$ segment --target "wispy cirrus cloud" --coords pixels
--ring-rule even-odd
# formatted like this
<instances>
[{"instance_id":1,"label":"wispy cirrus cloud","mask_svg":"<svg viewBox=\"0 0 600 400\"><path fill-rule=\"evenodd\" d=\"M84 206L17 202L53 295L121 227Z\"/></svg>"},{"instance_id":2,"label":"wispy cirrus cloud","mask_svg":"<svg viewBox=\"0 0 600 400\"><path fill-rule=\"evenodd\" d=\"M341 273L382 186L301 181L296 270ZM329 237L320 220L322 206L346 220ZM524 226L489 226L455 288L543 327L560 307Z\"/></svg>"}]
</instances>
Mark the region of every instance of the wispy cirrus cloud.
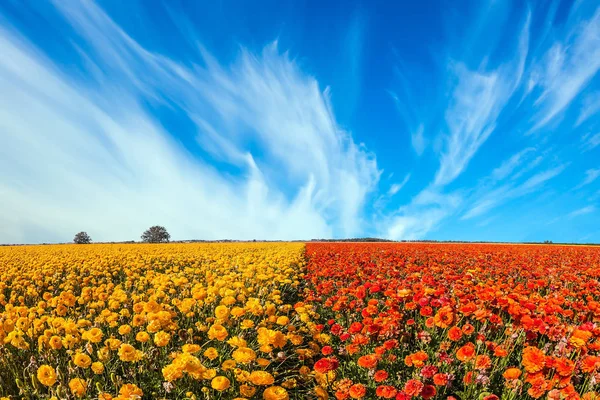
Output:
<instances>
[{"instance_id":1,"label":"wispy cirrus cloud","mask_svg":"<svg viewBox=\"0 0 600 400\"><path fill-rule=\"evenodd\" d=\"M582 147L584 151L589 151L594 149L600 145L600 133L593 134L587 133L581 138L581 147Z\"/></svg>"},{"instance_id":2,"label":"wispy cirrus cloud","mask_svg":"<svg viewBox=\"0 0 600 400\"><path fill-rule=\"evenodd\" d=\"M395 183L391 185L388 191L388 196L392 196L399 192L405 185L409 180L412 174L408 173L400 183Z\"/></svg>"},{"instance_id":3,"label":"wispy cirrus cloud","mask_svg":"<svg viewBox=\"0 0 600 400\"><path fill-rule=\"evenodd\" d=\"M223 65L201 46L193 58L202 63L183 62L149 51L133 39L93 2L54 2L57 9L71 24L78 36L71 38L86 59L84 67L91 81L76 83L15 31L0 29L0 94L0 114L2 138L0 170L13 172L0 181L0 191L5 206L0 211L0 242L68 241L79 230L86 229L95 240L133 240L151 223L165 224L175 238L261 238L284 239L354 235L363 229L362 210L366 197L380 179L375 157L337 125L326 91L273 43L258 54L243 48L232 65ZM209 161L181 143L145 109L143 101L160 102L179 109L193 123L198 150L242 171L236 177L213 167ZM281 181L291 182L287 191ZM268 165L278 164L276 171Z\"/></svg>"},{"instance_id":4,"label":"wispy cirrus cloud","mask_svg":"<svg viewBox=\"0 0 600 400\"><path fill-rule=\"evenodd\" d=\"M568 107L575 98L597 73L600 68L600 8L597 8L590 19L581 21L574 19L570 25L570 29L564 40L557 40L544 54L540 61L534 64L530 78L531 88L537 87L541 89L534 102L538 110L535 116L535 123L532 129L534 131L544 126Z\"/></svg>"},{"instance_id":5,"label":"wispy cirrus cloud","mask_svg":"<svg viewBox=\"0 0 600 400\"><path fill-rule=\"evenodd\" d=\"M568 218L573 218L584 215L592 213L596 211L596 207L593 205L589 205L591 206L586 206L576 210L568 214Z\"/></svg>"},{"instance_id":6,"label":"wispy cirrus cloud","mask_svg":"<svg viewBox=\"0 0 600 400\"><path fill-rule=\"evenodd\" d=\"M583 181L578 185L574 189L579 189L596 181L600 176L600 168L593 168L585 171L585 177Z\"/></svg>"},{"instance_id":7,"label":"wispy cirrus cloud","mask_svg":"<svg viewBox=\"0 0 600 400\"><path fill-rule=\"evenodd\" d=\"M485 214L494 208L516 199L532 193L542 187L545 183L561 174L567 166L565 163L545 170L538 172L531 176L523 182L519 184L515 184L512 182L496 187L484 193L476 192L476 200L468 211L463 214L461 220L468 220Z\"/></svg>"},{"instance_id":8,"label":"wispy cirrus cloud","mask_svg":"<svg viewBox=\"0 0 600 400\"><path fill-rule=\"evenodd\" d=\"M497 180L501 180L505 178L511 174L522 162L526 155L536 150L534 148L530 147L522 150L515 154L505 161L498 167L493 170L491 175L492 179Z\"/></svg>"},{"instance_id":9,"label":"wispy cirrus cloud","mask_svg":"<svg viewBox=\"0 0 600 400\"><path fill-rule=\"evenodd\" d=\"M538 7L524 10L523 22L507 47L514 50L511 57L502 57L495 67L491 60L495 48L482 44L480 27L496 26L496 30L507 31L495 25L497 20L502 20L494 10L503 9L503 4L491 2L482 4L480 17L474 33L463 40L471 46L456 57L449 51L449 68L443 72L449 88L447 102L433 101L430 113L420 120L427 121L443 118L444 123L436 140L439 157L439 166L433 179L433 185L440 196L458 196L461 200L442 208L437 205L420 209L420 219L434 221L425 225L427 229L414 226L416 236L424 237L433 229L437 229L445 219L459 213L462 222L484 215L502 205L541 191L567 168L569 163L560 160L559 153L563 155L569 151L548 149L540 153L536 149L544 145L526 134L541 130L564 113L579 97L597 75L600 64L600 8L584 2L573 6L563 25L555 24L557 4L546 9ZM522 132L522 147L485 176L478 179L475 184L464 184L456 188L456 179L465 173L476 154L482 150L492 135L515 135ZM584 97L577 120L570 121L574 127L589 121L595 112L594 93ZM397 211L403 216L398 221L401 225L396 232L413 234L409 224L415 198ZM591 134L583 135L581 147L587 152L600 144L600 135ZM545 19L547 24L541 30L536 24L536 33L532 36L532 20L535 15L536 20ZM449 192L444 188L451 184L455 187ZM431 218L427 218L427 210L431 211ZM471 49L484 49L481 53ZM445 104L445 108L440 109L439 104ZM472 181L474 172L469 174ZM418 126L418 120L412 124Z\"/></svg>"}]
</instances>

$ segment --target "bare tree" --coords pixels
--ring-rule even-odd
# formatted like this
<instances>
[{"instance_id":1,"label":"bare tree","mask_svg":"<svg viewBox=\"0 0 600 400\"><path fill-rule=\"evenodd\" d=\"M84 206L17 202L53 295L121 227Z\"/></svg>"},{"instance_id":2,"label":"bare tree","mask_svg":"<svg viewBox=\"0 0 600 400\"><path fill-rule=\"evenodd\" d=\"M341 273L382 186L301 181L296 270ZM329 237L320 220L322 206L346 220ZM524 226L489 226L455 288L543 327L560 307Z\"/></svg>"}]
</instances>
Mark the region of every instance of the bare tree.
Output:
<instances>
[{"instance_id":1,"label":"bare tree","mask_svg":"<svg viewBox=\"0 0 600 400\"><path fill-rule=\"evenodd\" d=\"M91 243L92 239L91 238L87 233L82 231L82 232L77 233L72 241L76 244L87 244Z\"/></svg>"},{"instance_id":2,"label":"bare tree","mask_svg":"<svg viewBox=\"0 0 600 400\"><path fill-rule=\"evenodd\" d=\"M152 226L143 233L141 237L142 241L148 243L165 243L169 242L170 236L166 229L161 226Z\"/></svg>"}]
</instances>

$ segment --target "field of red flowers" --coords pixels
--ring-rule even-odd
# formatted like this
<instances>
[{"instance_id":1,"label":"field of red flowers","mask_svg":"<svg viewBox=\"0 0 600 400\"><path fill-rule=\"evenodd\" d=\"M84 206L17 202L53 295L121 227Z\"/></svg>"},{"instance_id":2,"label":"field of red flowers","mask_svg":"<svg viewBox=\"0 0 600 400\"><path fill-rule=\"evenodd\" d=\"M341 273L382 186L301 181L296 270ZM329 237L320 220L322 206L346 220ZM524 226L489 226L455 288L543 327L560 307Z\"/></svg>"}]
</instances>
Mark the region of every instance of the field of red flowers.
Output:
<instances>
[{"instance_id":1,"label":"field of red flowers","mask_svg":"<svg viewBox=\"0 0 600 400\"><path fill-rule=\"evenodd\" d=\"M597 389L600 381L600 248L589 247L517 245L325 243L309 243L306 247L308 262L306 300L318 314L322 323L316 326L315 338L321 345L321 356L316 358L314 371L323 388L322 398L333 395L338 399L359 398L422 399L600 399Z\"/></svg>"}]
</instances>

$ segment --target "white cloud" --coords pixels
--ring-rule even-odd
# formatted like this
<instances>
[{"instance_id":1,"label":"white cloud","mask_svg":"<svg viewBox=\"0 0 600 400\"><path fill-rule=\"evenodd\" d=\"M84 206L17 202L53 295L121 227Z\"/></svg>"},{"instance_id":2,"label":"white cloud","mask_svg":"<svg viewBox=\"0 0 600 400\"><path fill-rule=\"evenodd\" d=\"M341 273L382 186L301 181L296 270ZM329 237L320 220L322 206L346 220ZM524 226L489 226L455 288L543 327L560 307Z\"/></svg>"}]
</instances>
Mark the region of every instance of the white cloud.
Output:
<instances>
[{"instance_id":1,"label":"white cloud","mask_svg":"<svg viewBox=\"0 0 600 400\"><path fill-rule=\"evenodd\" d=\"M402 182L393 184L390 187L388 193L389 196L393 196L397 193L403 188L410 178L411 174L410 173L405 176L405 177Z\"/></svg>"},{"instance_id":2,"label":"white cloud","mask_svg":"<svg viewBox=\"0 0 600 400\"><path fill-rule=\"evenodd\" d=\"M600 113L600 92L595 92L590 94L583 98L582 104L578 118L575 125L578 126L591 117Z\"/></svg>"},{"instance_id":3,"label":"white cloud","mask_svg":"<svg viewBox=\"0 0 600 400\"><path fill-rule=\"evenodd\" d=\"M417 155L422 155L424 151L427 144L427 142L424 136L424 128L422 124L421 124L415 132L411 134L411 144Z\"/></svg>"},{"instance_id":4,"label":"white cloud","mask_svg":"<svg viewBox=\"0 0 600 400\"><path fill-rule=\"evenodd\" d=\"M525 155L536 149L530 147L523 150L515 154L508 159L504 162L497 168L492 171L492 178L495 180L501 180L505 178L511 174L522 162Z\"/></svg>"},{"instance_id":5,"label":"white cloud","mask_svg":"<svg viewBox=\"0 0 600 400\"><path fill-rule=\"evenodd\" d=\"M578 189L594 182L599 176L600 178L600 168L596 168L598 169L590 169L586 170L584 180L574 189Z\"/></svg>"},{"instance_id":6,"label":"white cloud","mask_svg":"<svg viewBox=\"0 0 600 400\"><path fill-rule=\"evenodd\" d=\"M459 207L463 200L461 193L442 193L433 187L428 187L415 196L409 204L398 209L395 215L390 217L381 225L385 227L381 235L396 240L412 240L421 239L431 231L437 228L442 221L449 216Z\"/></svg>"},{"instance_id":7,"label":"white cloud","mask_svg":"<svg viewBox=\"0 0 600 400\"><path fill-rule=\"evenodd\" d=\"M600 145L600 133L595 133L597 134L585 134L582 138L582 146L585 152L593 149Z\"/></svg>"},{"instance_id":8,"label":"white cloud","mask_svg":"<svg viewBox=\"0 0 600 400\"><path fill-rule=\"evenodd\" d=\"M566 109L577 95L581 92L600 69L600 8L598 8L590 19L572 26L570 32L563 42L556 41L553 46L548 49L543 58L533 69L532 75L537 77L536 84L541 87L542 91L534 102L541 109L535 117L535 124L532 130L538 129L544 126L561 112ZM583 114L584 118L580 117L580 122L588 117Z\"/></svg>"},{"instance_id":9,"label":"white cloud","mask_svg":"<svg viewBox=\"0 0 600 400\"><path fill-rule=\"evenodd\" d=\"M0 171L12 171L0 178L0 195L4 201L0 213L0 242L69 241L78 230L87 230L94 240L135 240L148 225L164 224L175 239L194 238L267 238L282 239L341 236L351 236L362 231L364 201L379 179L375 158L338 126L329 104L327 90L321 91L315 79L302 73L298 66L272 44L259 55L243 49L236 63L222 67L206 50L200 50L205 66L182 64L142 48L91 2L55 3L91 48L86 54L88 68L94 67L96 81L84 84L75 82L15 34L0 29L0 155ZM208 161L195 157L141 107L140 98L159 102L166 98L189 116L198 129L198 142L207 151L224 162L242 169L242 175L235 178L212 167Z\"/></svg>"},{"instance_id":10,"label":"white cloud","mask_svg":"<svg viewBox=\"0 0 600 400\"><path fill-rule=\"evenodd\" d=\"M466 220L483 215L496 207L515 199L532 193L540 188L548 181L559 175L567 166L563 164L537 173L530 177L520 184L516 185L509 183L484 192L476 192L477 199L469 209L460 219Z\"/></svg>"},{"instance_id":11,"label":"white cloud","mask_svg":"<svg viewBox=\"0 0 600 400\"><path fill-rule=\"evenodd\" d=\"M514 60L491 71L480 70L476 71L471 70L462 64L456 64L451 67L456 79L457 83L453 90L450 103L445 115L448 133L445 139L440 161L440 166L435 177L435 185L444 185L450 183L460 175L481 146L496 128L496 120L516 89L520 84L528 51L530 15L529 14L520 35L517 56Z\"/></svg>"},{"instance_id":12,"label":"white cloud","mask_svg":"<svg viewBox=\"0 0 600 400\"><path fill-rule=\"evenodd\" d=\"M572 218L592 213L596 211L596 207L592 205L588 206L586 206L582 208L576 210L568 214L568 218Z\"/></svg>"}]
</instances>

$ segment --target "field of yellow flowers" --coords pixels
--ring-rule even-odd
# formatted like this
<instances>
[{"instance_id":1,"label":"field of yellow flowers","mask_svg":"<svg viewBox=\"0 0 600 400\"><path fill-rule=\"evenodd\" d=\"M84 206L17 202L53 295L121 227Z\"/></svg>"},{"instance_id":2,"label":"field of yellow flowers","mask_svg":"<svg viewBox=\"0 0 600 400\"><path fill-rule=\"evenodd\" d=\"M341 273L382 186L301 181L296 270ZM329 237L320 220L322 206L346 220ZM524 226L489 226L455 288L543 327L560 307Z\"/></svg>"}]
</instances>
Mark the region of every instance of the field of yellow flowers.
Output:
<instances>
[{"instance_id":1,"label":"field of yellow flowers","mask_svg":"<svg viewBox=\"0 0 600 400\"><path fill-rule=\"evenodd\" d=\"M141 244L26 246L0 248L0 399L214 399L218 400L359 399L429 399L468 400L569 399L600 400L600 247L445 244L355 243L232 243L228 244Z\"/></svg>"},{"instance_id":2,"label":"field of yellow flowers","mask_svg":"<svg viewBox=\"0 0 600 400\"><path fill-rule=\"evenodd\" d=\"M159 245L76 245L9 247L0 249L0 396L11 398L99 399L172 398L209 399L262 398L270 400L306 397L308 367L303 367L312 353L309 340L310 311L299 303L297 297L304 267L304 246L300 244L165 244Z\"/></svg>"}]
</instances>

